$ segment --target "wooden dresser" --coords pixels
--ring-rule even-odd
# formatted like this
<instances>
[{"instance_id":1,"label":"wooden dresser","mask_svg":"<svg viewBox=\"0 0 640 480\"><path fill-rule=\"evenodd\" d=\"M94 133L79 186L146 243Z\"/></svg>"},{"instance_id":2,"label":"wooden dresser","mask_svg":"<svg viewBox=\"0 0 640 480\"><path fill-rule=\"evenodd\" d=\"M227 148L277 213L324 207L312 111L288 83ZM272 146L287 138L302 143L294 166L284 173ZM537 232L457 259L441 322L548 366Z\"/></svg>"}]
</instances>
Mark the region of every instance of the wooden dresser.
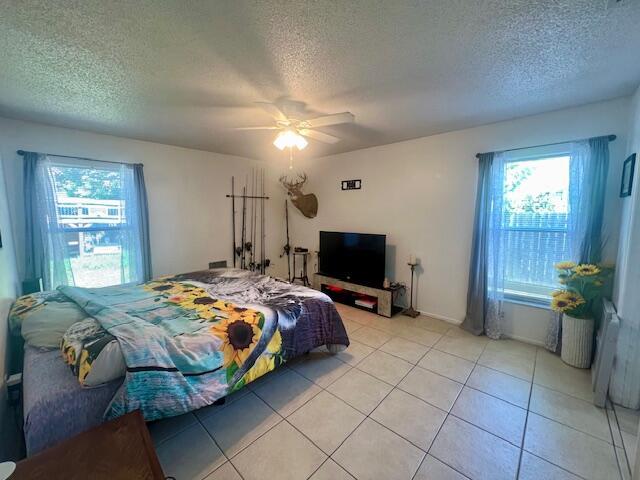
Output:
<instances>
[{"instance_id":1,"label":"wooden dresser","mask_svg":"<svg viewBox=\"0 0 640 480\"><path fill-rule=\"evenodd\" d=\"M91 480L107 479L112 480L129 479L161 480L165 479L146 425L140 411L135 411L82 433L18 463L11 480L24 479L34 480L39 479Z\"/></svg>"}]
</instances>

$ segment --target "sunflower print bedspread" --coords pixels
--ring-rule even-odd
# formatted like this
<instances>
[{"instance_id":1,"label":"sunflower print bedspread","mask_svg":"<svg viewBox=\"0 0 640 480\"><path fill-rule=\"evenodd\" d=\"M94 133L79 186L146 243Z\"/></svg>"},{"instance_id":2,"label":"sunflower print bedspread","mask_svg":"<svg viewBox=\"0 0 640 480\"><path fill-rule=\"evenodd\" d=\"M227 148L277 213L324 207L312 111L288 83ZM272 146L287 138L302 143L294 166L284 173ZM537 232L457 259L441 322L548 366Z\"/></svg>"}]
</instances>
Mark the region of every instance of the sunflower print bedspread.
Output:
<instances>
[{"instance_id":1,"label":"sunflower print bedspread","mask_svg":"<svg viewBox=\"0 0 640 480\"><path fill-rule=\"evenodd\" d=\"M120 344L127 368L123 385L114 397L105 415L107 420L140 408L147 421L177 415L209 405L277 367L284 362L322 345L348 345L349 341L343 323L331 300L322 293L302 286L285 283L269 277L236 270L207 270L158 279L144 284L90 289L75 287L60 287L59 291L97 320Z\"/></svg>"}]
</instances>

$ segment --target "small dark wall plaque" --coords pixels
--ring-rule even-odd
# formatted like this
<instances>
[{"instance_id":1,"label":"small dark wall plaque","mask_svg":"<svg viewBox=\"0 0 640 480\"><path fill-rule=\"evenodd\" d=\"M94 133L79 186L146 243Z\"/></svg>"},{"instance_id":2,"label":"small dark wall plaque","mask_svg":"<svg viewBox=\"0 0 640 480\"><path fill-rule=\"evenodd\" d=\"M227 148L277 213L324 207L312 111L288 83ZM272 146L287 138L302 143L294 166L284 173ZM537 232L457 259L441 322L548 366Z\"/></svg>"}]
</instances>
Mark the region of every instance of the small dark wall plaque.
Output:
<instances>
[{"instance_id":1,"label":"small dark wall plaque","mask_svg":"<svg viewBox=\"0 0 640 480\"><path fill-rule=\"evenodd\" d=\"M355 179L353 180L343 180L341 183L343 192L345 190L356 190L361 189L362 184L362 180L360 179Z\"/></svg>"},{"instance_id":2,"label":"small dark wall plaque","mask_svg":"<svg viewBox=\"0 0 640 480\"><path fill-rule=\"evenodd\" d=\"M634 153L628 157L625 161L623 165L623 170L621 182L620 197L626 197L631 195L633 184L634 169L635 165L636 154Z\"/></svg>"}]
</instances>

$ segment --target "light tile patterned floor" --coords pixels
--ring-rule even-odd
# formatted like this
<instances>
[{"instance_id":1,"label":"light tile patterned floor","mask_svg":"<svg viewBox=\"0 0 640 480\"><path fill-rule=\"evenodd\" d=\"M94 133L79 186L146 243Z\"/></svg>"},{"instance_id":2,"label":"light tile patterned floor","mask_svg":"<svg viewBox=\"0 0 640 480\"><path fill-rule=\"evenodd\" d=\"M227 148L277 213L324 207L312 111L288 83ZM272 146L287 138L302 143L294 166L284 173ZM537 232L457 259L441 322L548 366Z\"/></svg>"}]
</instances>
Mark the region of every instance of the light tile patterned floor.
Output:
<instances>
[{"instance_id":1,"label":"light tile patterned floor","mask_svg":"<svg viewBox=\"0 0 640 480\"><path fill-rule=\"evenodd\" d=\"M292 362L233 395L225 404L149 425L165 473L179 480L296 479L382 479L433 480L456 479L621 479L618 456L624 455L624 429L615 442L608 420L615 412L596 408L589 402L591 395L589 371L573 369L542 349L510 340L493 341L483 337L475 337L448 323L422 316L415 319L399 316L388 319L338 304L352 342L350 349L334 356L320 349Z\"/></svg>"}]
</instances>

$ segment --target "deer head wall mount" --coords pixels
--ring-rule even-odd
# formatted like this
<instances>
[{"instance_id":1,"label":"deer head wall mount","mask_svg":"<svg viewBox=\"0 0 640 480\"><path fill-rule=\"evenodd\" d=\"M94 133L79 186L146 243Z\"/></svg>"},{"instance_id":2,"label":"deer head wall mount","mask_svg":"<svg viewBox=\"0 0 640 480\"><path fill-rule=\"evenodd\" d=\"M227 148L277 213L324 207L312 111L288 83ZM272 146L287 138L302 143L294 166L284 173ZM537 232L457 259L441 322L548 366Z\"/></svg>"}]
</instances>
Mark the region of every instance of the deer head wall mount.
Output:
<instances>
[{"instance_id":1,"label":"deer head wall mount","mask_svg":"<svg viewBox=\"0 0 640 480\"><path fill-rule=\"evenodd\" d=\"M286 176L281 176L279 180L281 184L285 187L289 195L294 206L307 218L313 218L317 215L318 207L318 200L315 194L303 194L302 189L307 180L307 175L304 173L298 176L298 181L289 181Z\"/></svg>"}]
</instances>

